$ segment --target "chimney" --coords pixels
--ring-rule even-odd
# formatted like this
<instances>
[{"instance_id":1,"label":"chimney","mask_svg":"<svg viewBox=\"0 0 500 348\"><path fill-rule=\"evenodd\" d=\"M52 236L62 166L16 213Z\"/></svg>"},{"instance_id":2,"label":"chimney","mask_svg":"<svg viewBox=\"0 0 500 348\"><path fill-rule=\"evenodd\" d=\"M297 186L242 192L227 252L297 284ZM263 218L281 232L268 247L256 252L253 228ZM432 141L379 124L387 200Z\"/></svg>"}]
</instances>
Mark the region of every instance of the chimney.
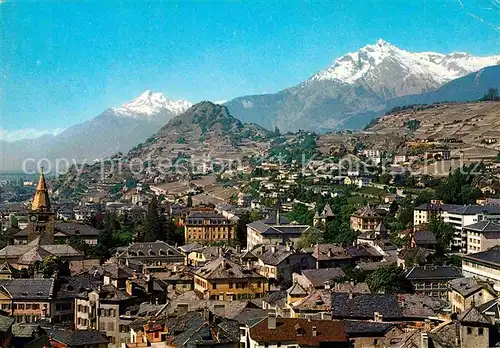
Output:
<instances>
[{"instance_id":1,"label":"chimney","mask_svg":"<svg viewBox=\"0 0 500 348\"><path fill-rule=\"evenodd\" d=\"M210 319L210 312L209 308L205 307L203 311L204 320L207 321L211 320Z\"/></svg>"},{"instance_id":2,"label":"chimney","mask_svg":"<svg viewBox=\"0 0 500 348\"><path fill-rule=\"evenodd\" d=\"M271 248L272 254L275 254L276 252L276 247L274 244Z\"/></svg>"},{"instance_id":3,"label":"chimney","mask_svg":"<svg viewBox=\"0 0 500 348\"><path fill-rule=\"evenodd\" d=\"M422 332L421 335L421 347L424 348L429 348L429 341L428 334L426 332Z\"/></svg>"},{"instance_id":4,"label":"chimney","mask_svg":"<svg viewBox=\"0 0 500 348\"><path fill-rule=\"evenodd\" d=\"M331 288L331 286L330 281L325 281L324 286L325 290L330 290Z\"/></svg>"},{"instance_id":5,"label":"chimney","mask_svg":"<svg viewBox=\"0 0 500 348\"><path fill-rule=\"evenodd\" d=\"M265 247L265 245L262 245L261 248L261 254L264 254L266 250Z\"/></svg>"},{"instance_id":6,"label":"chimney","mask_svg":"<svg viewBox=\"0 0 500 348\"><path fill-rule=\"evenodd\" d=\"M430 319L425 319L424 330L426 331L430 331L431 329L431 323Z\"/></svg>"},{"instance_id":7,"label":"chimney","mask_svg":"<svg viewBox=\"0 0 500 348\"><path fill-rule=\"evenodd\" d=\"M273 313L269 313L268 316L268 328L269 330L273 330L276 329L277 320L276 316L277 315Z\"/></svg>"},{"instance_id":8,"label":"chimney","mask_svg":"<svg viewBox=\"0 0 500 348\"><path fill-rule=\"evenodd\" d=\"M349 294L349 299L352 300L353 298L353 291L351 290L349 290L348 296Z\"/></svg>"},{"instance_id":9,"label":"chimney","mask_svg":"<svg viewBox=\"0 0 500 348\"><path fill-rule=\"evenodd\" d=\"M292 250L292 246L290 241L286 243L285 248L286 251L290 251Z\"/></svg>"},{"instance_id":10,"label":"chimney","mask_svg":"<svg viewBox=\"0 0 500 348\"><path fill-rule=\"evenodd\" d=\"M238 245L236 247L236 253L239 254L241 253L241 247L242 246Z\"/></svg>"},{"instance_id":11,"label":"chimney","mask_svg":"<svg viewBox=\"0 0 500 348\"><path fill-rule=\"evenodd\" d=\"M312 329L312 337L316 337L317 335L317 330L316 326L313 326Z\"/></svg>"},{"instance_id":12,"label":"chimney","mask_svg":"<svg viewBox=\"0 0 500 348\"><path fill-rule=\"evenodd\" d=\"M383 320L383 316L378 312L374 312L374 321L377 322L382 322Z\"/></svg>"}]
</instances>

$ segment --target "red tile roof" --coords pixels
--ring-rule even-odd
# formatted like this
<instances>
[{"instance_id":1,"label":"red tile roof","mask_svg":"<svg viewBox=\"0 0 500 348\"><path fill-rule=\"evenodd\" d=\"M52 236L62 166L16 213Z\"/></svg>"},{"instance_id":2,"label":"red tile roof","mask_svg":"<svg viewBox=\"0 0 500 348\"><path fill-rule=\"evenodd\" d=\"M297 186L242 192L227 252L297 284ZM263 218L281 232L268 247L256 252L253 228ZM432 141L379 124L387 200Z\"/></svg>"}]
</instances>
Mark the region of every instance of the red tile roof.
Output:
<instances>
[{"instance_id":1,"label":"red tile roof","mask_svg":"<svg viewBox=\"0 0 500 348\"><path fill-rule=\"evenodd\" d=\"M325 342L347 342L348 340L345 327L343 321L323 320L313 320L293 318L276 318L276 329L268 329L268 319L266 318L250 328L250 335L252 339L260 343L283 342L296 342L300 346L316 347ZM316 327L316 336L313 336L313 327ZM296 334L298 330L302 333L300 335Z\"/></svg>"}]
</instances>

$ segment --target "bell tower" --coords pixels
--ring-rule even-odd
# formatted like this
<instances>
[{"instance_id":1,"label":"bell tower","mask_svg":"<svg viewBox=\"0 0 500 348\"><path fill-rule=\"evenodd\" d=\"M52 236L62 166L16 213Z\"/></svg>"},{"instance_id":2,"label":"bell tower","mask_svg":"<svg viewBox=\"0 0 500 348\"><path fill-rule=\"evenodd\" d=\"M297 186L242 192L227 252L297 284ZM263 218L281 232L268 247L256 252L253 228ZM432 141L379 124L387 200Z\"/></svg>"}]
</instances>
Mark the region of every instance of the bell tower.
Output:
<instances>
[{"instance_id":1,"label":"bell tower","mask_svg":"<svg viewBox=\"0 0 500 348\"><path fill-rule=\"evenodd\" d=\"M55 214L51 211L50 201L44 175L43 167L40 174L29 214L29 220L27 228L28 232L28 238L27 242L30 243L39 237L38 245L49 245L54 244L54 236Z\"/></svg>"}]
</instances>

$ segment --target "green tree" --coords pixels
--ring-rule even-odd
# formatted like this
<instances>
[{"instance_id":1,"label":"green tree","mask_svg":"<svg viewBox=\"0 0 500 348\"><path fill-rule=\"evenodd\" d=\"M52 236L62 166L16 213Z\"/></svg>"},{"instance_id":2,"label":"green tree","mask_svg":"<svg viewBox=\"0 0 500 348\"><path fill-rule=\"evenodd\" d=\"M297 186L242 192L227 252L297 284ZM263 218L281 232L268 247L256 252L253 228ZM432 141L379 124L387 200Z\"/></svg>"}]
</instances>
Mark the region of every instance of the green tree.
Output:
<instances>
[{"instance_id":1,"label":"green tree","mask_svg":"<svg viewBox=\"0 0 500 348\"><path fill-rule=\"evenodd\" d=\"M447 178L436 188L435 193L437 198L444 201L445 203L454 204L461 204L463 205L475 203L476 199L481 196L481 191L472 185L476 174L480 173L483 168L482 166L476 166L475 164L455 169L455 171L451 172Z\"/></svg>"},{"instance_id":2,"label":"green tree","mask_svg":"<svg viewBox=\"0 0 500 348\"><path fill-rule=\"evenodd\" d=\"M187 205L188 207L192 207L193 205L192 197L189 195L187 199Z\"/></svg>"},{"instance_id":3,"label":"green tree","mask_svg":"<svg viewBox=\"0 0 500 348\"><path fill-rule=\"evenodd\" d=\"M295 221L301 224L312 224L313 220L314 212L311 210L305 205L301 203L295 205L293 210L287 214L286 215L287 218L292 221Z\"/></svg>"},{"instance_id":4,"label":"green tree","mask_svg":"<svg viewBox=\"0 0 500 348\"><path fill-rule=\"evenodd\" d=\"M389 266L378 269L367 276L366 281L370 289L373 293L377 293L381 292L386 293L402 293L411 291L411 286L404 276L401 269L393 266Z\"/></svg>"},{"instance_id":5,"label":"green tree","mask_svg":"<svg viewBox=\"0 0 500 348\"><path fill-rule=\"evenodd\" d=\"M433 218L427 226L429 231L433 233L436 238L437 243L436 250L436 255L444 255L450 248L452 239L455 232L456 231L452 224L446 223L440 218Z\"/></svg>"},{"instance_id":6,"label":"green tree","mask_svg":"<svg viewBox=\"0 0 500 348\"><path fill-rule=\"evenodd\" d=\"M324 232L319 229L314 227L310 227L312 228L307 229L300 237L295 246L298 249L307 248L313 246L311 245L319 244L323 242L323 236Z\"/></svg>"},{"instance_id":7,"label":"green tree","mask_svg":"<svg viewBox=\"0 0 500 348\"><path fill-rule=\"evenodd\" d=\"M159 214L159 207L157 198L154 195L148 205L148 210L144 225L145 231L145 242L153 242L157 240L164 240L165 238L163 223L162 219Z\"/></svg>"},{"instance_id":8,"label":"green tree","mask_svg":"<svg viewBox=\"0 0 500 348\"><path fill-rule=\"evenodd\" d=\"M497 88L489 88L487 93L479 100L482 101L500 101L500 98L499 93Z\"/></svg>"}]
</instances>

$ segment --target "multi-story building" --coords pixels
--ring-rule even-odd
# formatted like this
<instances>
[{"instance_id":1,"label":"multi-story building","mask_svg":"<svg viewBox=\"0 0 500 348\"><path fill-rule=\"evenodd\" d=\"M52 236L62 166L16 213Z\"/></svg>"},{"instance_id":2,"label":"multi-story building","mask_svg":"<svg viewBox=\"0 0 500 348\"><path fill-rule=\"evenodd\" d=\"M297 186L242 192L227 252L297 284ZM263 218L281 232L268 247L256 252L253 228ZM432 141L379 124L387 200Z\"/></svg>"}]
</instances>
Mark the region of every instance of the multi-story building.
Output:
<instances>
[{"instance_id":1,"label":"multi-story building","mask_svg":"<svg viewBox=\"0 0 500 348\"><path fill-rule=\"evenodd\" d=\"M293 273L303 270L310 269L315 267L315 260L311 255L305 252L294 250L289 243L285 246L273 245L262 246L259 253L259 248L256 249L256 256L259 258L258 263L258 273L272 280L287 283L291 283Z\"/></svg>"},{"instance_id":2,"label":"multi-story building","mask_svg":"<svg viewBox=\"0 0 500 348\"><path fill-rule=\"evenodd\" d=\"M444 212L458 208L462 207L461 205L445 204L437 200L433 200L429 203L423 204L414 208L413 213L413 225L416 226L429 223L432 219L437 217L441 218Z\"/></svg>"},{"instance_id":3,"label":"multi-story building","mask_svg":"<svg viewBox=\"0 0 500 348\"><path fill-rule=\"evenodd\" d=\"M418 266L405 270L405 278L410 281L417 294L419 294L446 299L448 298L448 282L451 280L462 277L462 273L459 268L452 266L436 266Z\"/></svg>"},{"instance_id":4,"label":"multi-story building","mask_svg":"<svg viewBox=\"0 0 500 348\"><path fill-rule=\"evenodd\" d=\"M31 279L20 278L18 279L4 279L0 280L0 307L2 311L7 313L15 318L17 322L23 322L30 323L43 318L51 318L53 309L54 291L54 279L39 278Z\"/></svg>"},{"instance_id":5,"label":"multi-story building","mask_svg":"<svg viewBox=\"0 0 500 348\"><path fill-rule=\"evenodd\" d=\"M117 256L119 264L123 265L142 264L142 272L146 274L149 273L163 272L169 265L180 264L184 264L185 256L174 247L162 241L151 242L133 243Z\"/></svg>"},{"instance_id":6,"label":"multi-story building","mask_svg":"<svg viewBox=\"0 0 500 348\"><path fill-rule=\"evenodd\" d=\"M463 227L467 237L467 254L475 253L484 251L496 245L500 244L500 224L490 221L485 220Z\"/></svg>"},{"instance_id":7,"label":"multi-story building","mask_svg":"<svg viewBox=\"0 0 500 348\"><path fill-rule=\"evenodd\" d=\"M235 227L233 222L224 217L224 216L213 211L191 211L187 217L184 228L185 228L185 239L186 243L195 241L198 242L212 242L225 241L225 242L233 240L235 236Z\"/></svg>"},{"instance_id":8,"label":"multi-story building","mask_svg":"<svg viewBox=\"0 0 500 348\"><path fill-rule=\"evenodd\" d=\"M204 265L194 273L194 284L195 290L200 291L207 299L229 301L242 299L261 298L269 290L268 281L265 277L253 271L252 269L244 267L222 256Z\"/></svg>"},{"instance_id":9,"label":"multi-story building","mask_svg":"<svg viewBox=\"0 0 500 348\"><path fill-rule=\"evenodd\" d=\"M297 242L301 235L312 227L308 225L293 224L280 214L279 209L275 215L267 219L260 220L247 224L247 247L249 250L253 249L256 245L269 244L278 244L285 245L288 243L293 243Z\"/></svg>"},{"instance_id":10,"label":"multi-story building","mask_svg":"<svg viewBox=\"0 0 500 348\"><path fill-rule=\"evenodd\" d=\"M495 290L500 290L500 246L494 246L488 250L463 256L462 259L462 269L464 277L470 277L493 282Z\"/></svg>"},{"instance_id":11,"label":"multi-story building","mask_svg":"<svg viewBox=\"0 0 500 348\"><path fill-rule=\"evenodd\" d=\"M350 346L345 327L343 322L339 321L323 320L315 320L292 318L279 318L271 314L266 318L262 319L261 321L245 330L240 331L246 335L244 339L247 343L246 348L271 347L295 348L310 347L337 347L341 348Z\"/></svg>"},{"instance_id":12,"label":"multi-story building","mask_svg":"<svg viewBox=\"0 0 500 348\"><path fill-rule=\"evenodd\" d=\"M449 289L448 292L448 301L452 306L452 310L455 314L474 306L481 306L482 304L497 298L496 292L489 283L472 278L458 278L448 282Z\"/></svg>"},{"instance_id":13,"label":"multi-story building","mask_svg":"<svg viewBox=\"0 0 500 348\"><path fill-rule=\"evenodd\" d=\"M379 224L382 220L382 216L374 210L371 206L367 205L353 213L350 218L350 226L352 230L364 232L367 231L374 231Z\"/></svg>"},{"instance_id":14,"label":"multi-story building","mask_svg":"<svg viewBox=\"0 0 500 348\"><path fill-rule=\"evenodd\" d=\"M79 238L88 245L96 245L100 231L90 226L81 223L61 222L54 222L54 242L57 244L62 244L67 242L71 238ZM28 230L27 228L20 231L14 235L14 244L28 244Z\"/></svg>"},{"instance_id":15,"label":"multi-story building","mask_svg":"<svg viewBox=\"0 0 500 348\"><path fill-rule=\"evenodd\" d=\"M500 206L492 205L478 206L480 205L470 205L466 206L460 206L456 208L445 211L442 215L443 221L454 226L456 231L452 241L452 247L463 252L467 252L468 247L467 238L467 232L463 227L474 224L483 220L496 221L500 221Z\"/></svg>"}]
</instances>

